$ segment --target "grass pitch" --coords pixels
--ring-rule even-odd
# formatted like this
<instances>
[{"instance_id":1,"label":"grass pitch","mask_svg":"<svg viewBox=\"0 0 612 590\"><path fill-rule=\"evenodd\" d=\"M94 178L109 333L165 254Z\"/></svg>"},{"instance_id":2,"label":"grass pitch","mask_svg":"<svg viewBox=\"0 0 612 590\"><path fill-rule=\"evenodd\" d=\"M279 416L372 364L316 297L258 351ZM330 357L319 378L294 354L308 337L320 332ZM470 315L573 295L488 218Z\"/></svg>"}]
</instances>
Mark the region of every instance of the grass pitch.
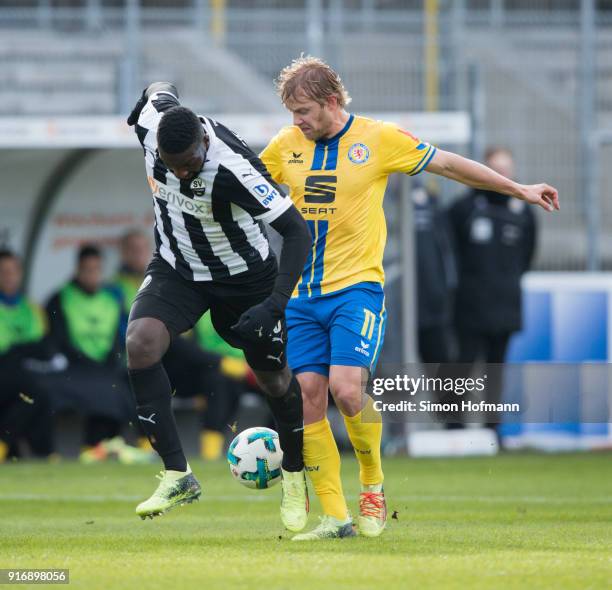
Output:
<instances>
[{"instance_id":1,"label":"grass pitch","mask_svg":"<svg viewBox=\"0 0 612 590\"><path fill-rule=\"evenodd\" d=\"M25 462L0 466L0 568L70 568L70 587L93 589L229 589L287 590L447 588L585 589L610 588L612 577L612 454L543 455L504 455L494 458L435 460L388 459L384 462L389 513L396 513L384 535L377 539L358 538L310 543L293 543L278 519L279 487L264 491L245 490L232 480L226 464L190 463L203 486L203 500L152 520L141 521L133 514L136 503L149 495L156 486L155 467L129 467L111 463L89 466L66 462L54 465ZM343 478L351 509L356 513L358 488L356 460L347 456L343 463ZM315 525L320 507L311 494L313 509L308 528Z\"/></svg>"}]
</instances>

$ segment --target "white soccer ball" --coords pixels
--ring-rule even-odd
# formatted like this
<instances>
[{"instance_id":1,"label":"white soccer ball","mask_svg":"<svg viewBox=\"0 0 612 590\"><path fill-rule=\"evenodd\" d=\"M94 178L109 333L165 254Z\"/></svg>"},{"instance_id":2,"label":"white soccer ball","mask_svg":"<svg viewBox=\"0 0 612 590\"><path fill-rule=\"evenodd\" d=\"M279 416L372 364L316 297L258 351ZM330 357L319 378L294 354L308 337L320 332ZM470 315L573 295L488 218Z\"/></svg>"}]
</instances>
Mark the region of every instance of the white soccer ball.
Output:
<instances>
[{"instance_id":1,"label":"white soccer ball","mask_svg":"<svg viewBox=\"0 0 612 590\"><path fill-rule=\"evenodd\" d=\"M255 427L243 431L234 438L229 447L227 454L230 470L234 478L243 485L252 489L265 489L273 486L281 480L281 467L283 452L280 447L278 434L274 430L263 427Z\"/></svg>"}]
</instances>

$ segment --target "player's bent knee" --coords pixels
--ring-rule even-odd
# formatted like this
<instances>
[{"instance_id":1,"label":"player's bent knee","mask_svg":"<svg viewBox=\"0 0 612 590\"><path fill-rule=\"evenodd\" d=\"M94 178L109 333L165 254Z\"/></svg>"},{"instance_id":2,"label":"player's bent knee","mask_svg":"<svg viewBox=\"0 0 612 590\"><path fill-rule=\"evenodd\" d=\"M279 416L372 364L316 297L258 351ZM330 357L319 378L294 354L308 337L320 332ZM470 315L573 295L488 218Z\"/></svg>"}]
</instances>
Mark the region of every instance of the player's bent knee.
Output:
<instances>
[{"instance_id":1,"label":"player's bent knee","mask_svg":"<svg viewBox=\"0 0 612 590\"><path fill-rule=\"evenodd\" d=\"M292 374L289 368L285 367L284 369L277 371L266 371L254 370L258 383L266 395L273 397L282 397L287 391L291 382Z\"/></svg>"},{"instance_id":2,"label":"player's bent knee","mask_svg":"<svg viewBox=\"0 0 612 590\"><path fill-rule=\"evenodd\" d=\"M350 416L354 416L361 410L362 402L362 396L361 383L341 382L337 382L335 383L330 383L330 387L332 395L340 411L344 414Z\"/></svg>"},{"instance_id":3,"label":"player's bent knee","mask_svg":"<svg viewBox=\"0 0 612 590\"><path fill-rule=\"evenodd\" d=\"M310 389L306 387L301 386L302 390L302 396L304 400L312 405L317 406L325 406L327 401L328 391L327 389L316 388Z\"/></svg>"},{"instance_id":4,"label":"player's bent knee","mask_svg":"<svg viewBox=\"0 0 612 590\"><path fill-rule=\"evenodd\" d=\"M324 419L326 415L328 406L328 381L326 377L316 373L307 372L296 375L301 387L304 412L304 420L305 424L310 424L318 422Z\"/></svg>"},{"instance_id":5,"label":"player's bent knee","mask_svg":"<svg viewBox=\"0 0 612 590\"><path fill-rule=\"evenodd\" d=\"M170 336L164 324L160 321L153 318L140 318L129 323L126 338L126 347L128 359L128 366L132 369L140 369L145 368L159 362L165 353L170 343Z\"/></svg>"},{"instance_id":6,"label":"player's bent knee","mask_svg":"<svg viewBox=\"0 0 612 590\"><path fill-rule=\"evenodd\" d=\"M297 374L296 376L301 388L303 397L314 400L327 398L328 390L328 381L326 377L317 373L309 372L305 372Z\"/></svg>"}]
</instances>

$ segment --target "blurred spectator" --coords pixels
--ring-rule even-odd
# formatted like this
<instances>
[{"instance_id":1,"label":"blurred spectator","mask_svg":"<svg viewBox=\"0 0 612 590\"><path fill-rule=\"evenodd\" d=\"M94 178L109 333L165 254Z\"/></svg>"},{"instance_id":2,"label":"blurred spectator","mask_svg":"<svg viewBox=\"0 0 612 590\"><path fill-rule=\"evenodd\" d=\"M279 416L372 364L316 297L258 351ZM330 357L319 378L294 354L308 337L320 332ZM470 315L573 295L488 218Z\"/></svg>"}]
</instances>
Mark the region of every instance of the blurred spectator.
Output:
<instances>
[{"instance_id":1,"label":"blurred spectator","mask_svg":"<svg viewBox=\"0 0 612 590\"><path fill-rule=\"evenodd\" d=\"M450 340L454 291L457 285L457 271L451 231L446 211L440 208L437 196L421 186L416 186L412 192L415 230L417 295L418 346L420 359L424 363L447 363L451 361Z\"/></svg>"},{"instance_id":2,"label":"blurred spectator","mask_svg":"<svg viewBox=\"0 0 612 590\"><path fill-rule=\"evenodd\" d=\"M450 218L457 248L459 279L455 303L454 321L458 342L458 362L471 364L480 359L491 365L487 369L486 402L495 403L500 402L502 385L502 366L511 334L521 329L521 276L530 266L534 254L536 238L535 216L531 208L522 201L489 191L474 190L453 204L450 210ZM509 179L515 175L513 156L509 150L497 147L486 150L485 164ZM486 426L495 430L498 416L490 413L486 419Z\"/></svg>"},{"instance_id":3,"label":"blurred spectator","mask_svg":"<svg viewBox=\"0 0 612 590\"><path fill-rule=\"evenodd\" d=\"M120 237L119 244L119 253L120 257L118 270L109 283L109 287L116 295L122 306L122 312L119 331L119 352L122 356L122 365L126 365L125 352L125 340L130 309L144 278L144 274L152 255L152 250L149 238L142 230L135 228L129 230ZM138 421L134 425L138 432L138 446L145 451L152 451L152 448Z\"/></svg>"},{"instance_id":4,"label":"blurred spectator","mask_svg":"<svg viewBox=\"0 0 612 590\"><path fill-rule=\"evenodd\" d=\"M55 349L66 355L70 365L57 382L58 389L54 401L58 409L73 409L86 416L84 444L90 449L102 452L103 448L97 448L98 443L119 437L122 427L129 419L133 406L127 382L126 372L119 355L120 325L122 305L113 292L102 284L102 253L95 245L84 245L79 249L75 277L52 296L47 306L50 325L50 338ZM97 458L86 454L81 459L88 460Z\"/></svg>"},{"instance_id":5,"label":"blurred spectator","mask_svg":"<svg viewBox=\"0 0 612 590\"><path fill-rule=\"evenodd\" d=\"M24 438L28 441L32 455L39 457L49 457L53 452L53 423L49 395L44 385L37 375L28 369L28 361L47 357L44 341L47 324L44 311L22 294L22 268L20 259L10 250L0 250L0 464L10 455L18 455L17 443Z\"/></svg>"},{"instance_id":6,"label":"blurred spectator","mask_svg":"<svg viewBox=\"0 0 612 590\"><path fill-rule=\"evenodd\" d=\"M127 321L131 306L143 280L145 271L152 256L152 251L149 239L143 231L136 229L131 229L121 237L119 245L120 257L120 263L119 270L111 281L112 286L117 290L119 296L123 303L123 312L121 326L121 339L123 344L127 327Z\"/></svg>"}]
</instances>

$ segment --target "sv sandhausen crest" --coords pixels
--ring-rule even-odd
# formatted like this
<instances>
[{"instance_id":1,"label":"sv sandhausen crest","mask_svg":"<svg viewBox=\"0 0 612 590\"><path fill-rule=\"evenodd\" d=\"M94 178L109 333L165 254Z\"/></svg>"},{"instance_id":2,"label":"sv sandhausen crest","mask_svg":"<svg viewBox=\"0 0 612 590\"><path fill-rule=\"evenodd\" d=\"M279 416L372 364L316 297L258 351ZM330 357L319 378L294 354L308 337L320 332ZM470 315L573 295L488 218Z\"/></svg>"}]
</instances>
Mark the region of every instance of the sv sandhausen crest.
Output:
<instances>
[{"instance_id":1,"label":"sv sandhausen crest","mask_svg":"<svg viewBox=\"0 0 612 590\"><path fill-rule=\"evenodd\" d=\"M191 183L190 187L195 196L204 196L206 191L206 187L202 178L196 177Z\"/></svg>"}]
</instances>

